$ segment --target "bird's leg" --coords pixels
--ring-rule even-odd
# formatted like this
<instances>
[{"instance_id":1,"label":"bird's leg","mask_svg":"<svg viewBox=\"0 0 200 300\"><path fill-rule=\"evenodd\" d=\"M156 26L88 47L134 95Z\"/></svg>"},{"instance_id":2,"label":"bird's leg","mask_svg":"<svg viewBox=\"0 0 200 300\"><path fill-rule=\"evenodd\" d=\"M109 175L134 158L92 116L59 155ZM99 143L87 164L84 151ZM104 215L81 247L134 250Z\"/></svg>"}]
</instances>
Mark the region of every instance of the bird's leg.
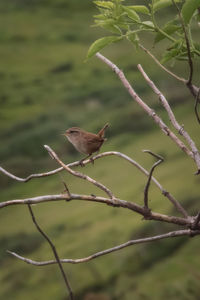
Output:
<instances>
[{"instance_id":1,"label":"bird's leg","mask_svg":"<svg viewBox=\"0 0 200 300\"><path fill-rule=\"evenodd\" d=\"M88 155L79 161L80 166L83 167L85 166L83 162L83 161L91 156L91 154L88 154Z\"/></svg>"},{"instance_id":2,"label":"bird's leg","mask_svg":"<svg viewBox=\"0 0 200 300\"><path fill-rule=\"evenodd\" d=\"M92 156L90 159L90 161L94 166L94 160Z\"/></svg>"}]
</instances>

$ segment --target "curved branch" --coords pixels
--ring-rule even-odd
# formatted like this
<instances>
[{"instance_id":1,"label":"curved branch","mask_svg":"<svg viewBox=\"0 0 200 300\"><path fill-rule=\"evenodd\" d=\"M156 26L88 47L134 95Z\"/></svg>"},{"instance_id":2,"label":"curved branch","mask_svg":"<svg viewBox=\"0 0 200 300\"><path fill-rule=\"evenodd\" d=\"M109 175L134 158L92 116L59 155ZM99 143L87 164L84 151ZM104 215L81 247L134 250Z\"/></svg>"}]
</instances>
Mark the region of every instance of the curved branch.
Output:
<instances>
[{"instance_id":1,"label":"curved branch","mask_svg":"<svg viewBox=\"0 0 200 300\"><path fill-rule=\"evenodd\" d=\"M119 245L93 254L87 257L82 258L78 259L60 259L60 262L64 263L68 263L75 264L87 262L91 260L110 253L121 250L121 249L137 244L147 243L163 239L175 237L186 236L192 236L199 235L200 231L198 230L193 230L187 229L185 230L179 230L170 232L163 234L150 237L133 240L131 240L125 243ZM36 266L44 266L52 264L56 264L57 262L56 260L42 261L40 262L29 259L22 256L14 252L7 250L8 253L25 262Z\"/></svg>"},{"instance_id":2,"label":"curved branch","mask_svg":"<svg viewBox=\"0 0 200 300\"><path fill-rule=\"evenodd\" d=\"M143 150L143 152L148 153L155 157L159 160L154 163L150 171L146 185L144 191L144 207L148 212L148 210L150 211L149 207L148 206L148 193L152 177L154 169L161 163L164 161L163 157L161 157L161 156L154 153L148 150Z\"/></svg>"},{"instance_id":3,"label":"curved branch","mask_svg":"<svg viewBox=\"0 0 200 300\"><path fill-rule=\"evenodd\" d=\"M40 227L37 222L30 204L28 204L29 211L33 222L35 225L37 229L44 238L46 239L50 246L52 250L56 260L56 264L57 263L59 267L63 278L66 286L69 293L70 299L72 300L74 299L72 290L68 279L65 273L63 268L59 257L55 246L47 235Z\"/></svg>"},{"instance_id":4,"label":"curved branch","mask_svg":"<svg viewBox=\"0 0 200 300\"><path fill-rule=\"evenodd\" d=\"M138 163L137 162L126 155L122 153L114 151L111 151L107 152L101 153L95 156L93 156L93 160L112 155L114 155L124 159L134 166L140 171L147 176L149 176L149 172L145 169ZM1 167L0 166L0 171L6 175L18 181L22 182L26 182L34 178L38 178L53 175L65 169L62 167L59 168L45 173L32 174L25 178L21 178L14 175L10 173ZM178 201L176 200L172 194L165 190L161 184L153 177L152 176L152 180L160 190L163 195L168 198L168 199L183 216L187 218L188 214ZM71 167L74 166L80 166L80 165L79 161L68 164L67 166ZM91 162L89 158L88 160L84 161L84 164L92 163ZM0 209L1 207L1 202L0 204Z\"/></svg>"},{"instance_id":5,"label":"curved branch","mask_svg":"<svg viewBox=\"0 0 200 300\"><path fill-rule=\"evenodd\" d=\"M56 169L48 172L39 173L35 174L32 174L24 178L16 176L13 174L9 172L2 167L0 167L0 172L17 181L26 183L27 182L32 179L44 177L54 175L64 170L64 168L62 167ZM144 174L147 176L149 175L148 171L145 169L138 163L134 160L132 159L128 156L120 152L114 151L107 151L109 152L104 152L93 156L93 160L95 160L99 159L103 157L110 156L114 155L124 159L133 165ZM78 161L75 162L67 164L67 166L71 168L72 167L80 166L80 162ZM162 189L162 188L158 181L154 178L151 178L161 191ZM84 165L91 163L91 161L92 160L88 159L84 161Z\"/></svg>"}]
</instances>

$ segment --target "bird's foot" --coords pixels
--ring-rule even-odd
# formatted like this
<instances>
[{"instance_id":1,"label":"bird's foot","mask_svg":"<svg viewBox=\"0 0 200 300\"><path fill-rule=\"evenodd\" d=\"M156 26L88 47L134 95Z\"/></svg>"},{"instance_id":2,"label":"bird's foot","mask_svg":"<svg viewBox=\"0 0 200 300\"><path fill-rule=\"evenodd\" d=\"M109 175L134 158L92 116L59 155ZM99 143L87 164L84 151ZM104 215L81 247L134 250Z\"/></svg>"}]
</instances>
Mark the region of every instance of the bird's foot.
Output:
<instances>
[{"instance_id":1,"label":"bird's foot","mask_svg":"<svg viewBox=\"0 0 200 300\"><path fill-rule=\"evenodd\" d=\"M92 156L90 159L90 161L94 166L94 160Z\"/></svg>"},{"instance_id":2,"label":"bird's foot","mask_svg":"<svg viewBox=\"0 0 200 300\"><path fill-rule=\"evenodd\" d=\"M81 160L80 159L79 164L82 168L83 167L85 166L84 162L85 161Z\"/></svg>"}]
</instances>

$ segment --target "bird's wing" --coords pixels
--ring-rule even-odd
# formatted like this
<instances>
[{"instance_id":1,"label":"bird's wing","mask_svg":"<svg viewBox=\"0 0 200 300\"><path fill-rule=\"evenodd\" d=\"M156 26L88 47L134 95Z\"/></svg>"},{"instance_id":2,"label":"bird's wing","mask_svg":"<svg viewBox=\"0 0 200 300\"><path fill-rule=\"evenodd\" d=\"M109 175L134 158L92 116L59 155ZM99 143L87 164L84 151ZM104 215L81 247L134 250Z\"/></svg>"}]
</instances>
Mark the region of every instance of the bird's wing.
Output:
<instances>
[{"instance_id":1,"label":"bird's wing","mask_svg":"<svg viewBox=\"0 0 200 300\"><path fill-rule=\"evenodd\" d=\"M94 137L88 137L87 142L90 144L94 144L101 143L105 140L102 138L102 139L98 137L92 136Z\"/></svg>"}]
</instances>

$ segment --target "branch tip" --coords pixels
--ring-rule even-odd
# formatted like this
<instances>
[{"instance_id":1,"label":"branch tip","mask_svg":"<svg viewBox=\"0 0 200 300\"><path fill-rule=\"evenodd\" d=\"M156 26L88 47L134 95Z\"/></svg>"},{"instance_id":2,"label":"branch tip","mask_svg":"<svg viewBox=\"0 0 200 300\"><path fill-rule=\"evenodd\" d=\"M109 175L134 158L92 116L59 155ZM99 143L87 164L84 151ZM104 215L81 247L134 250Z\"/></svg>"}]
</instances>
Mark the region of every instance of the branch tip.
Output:
<instances>
[{"instance_id":1,"label":"branch tip","mask_svg":"<svg viewBox=\"0 0 200 300\"><path fill-rule=\"evenodd\" d=\"M142 152L151 154L152 156L162 161L163 163L164 159L162 156L155 153L149 150L142 150Z\"/></svg>"}]
</instances>

